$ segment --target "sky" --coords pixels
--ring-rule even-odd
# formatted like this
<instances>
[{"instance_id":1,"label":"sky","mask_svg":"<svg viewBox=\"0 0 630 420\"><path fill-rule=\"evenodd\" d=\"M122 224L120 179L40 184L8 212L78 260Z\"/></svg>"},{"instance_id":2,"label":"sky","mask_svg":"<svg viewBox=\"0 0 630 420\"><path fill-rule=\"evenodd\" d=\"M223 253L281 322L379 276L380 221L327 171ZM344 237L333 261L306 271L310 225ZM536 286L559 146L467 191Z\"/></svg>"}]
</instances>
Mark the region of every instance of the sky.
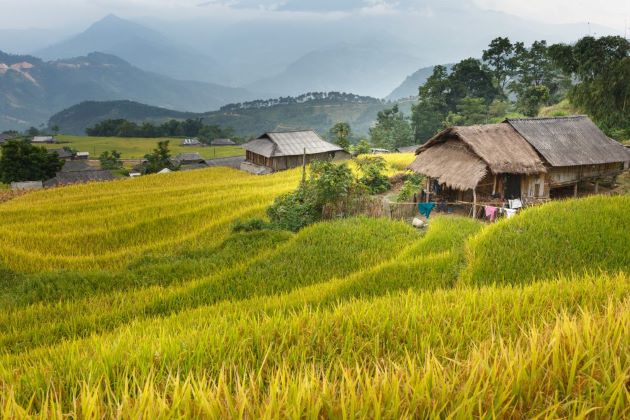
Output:
<instances>
[{"instance_id":1,"label":"sky","mask_svg":"<svg viewBox=\"0 0 630 420\"><path fill-rule=\"evenodd\" d=\"M206 16L213 19L228 19L235 20L266 16L304 17L319 19L339 18L349 13L366 13L375 14L416 12L421 13L429 11L432 4L464 7L472 3L481 8L500 11L526 18L549 23L592 22L610 27L620 34L624 34L630 25L630 0L0 0L1 29L54 28L63 25L75 25L93 22L110 13L126 18L154 18L179 20Z\"/></svg>"}]
</instances>

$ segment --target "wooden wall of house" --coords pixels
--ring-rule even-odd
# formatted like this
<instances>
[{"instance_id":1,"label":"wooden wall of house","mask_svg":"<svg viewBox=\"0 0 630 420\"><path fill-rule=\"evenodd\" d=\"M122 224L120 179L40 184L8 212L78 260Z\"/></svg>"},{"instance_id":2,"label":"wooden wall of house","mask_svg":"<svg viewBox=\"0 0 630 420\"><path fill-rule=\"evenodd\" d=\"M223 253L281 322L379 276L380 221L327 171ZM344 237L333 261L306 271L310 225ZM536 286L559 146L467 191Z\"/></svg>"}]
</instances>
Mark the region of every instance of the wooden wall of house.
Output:
<instances>
[{"instance_id":1,"label":"wooden wall of house","mask_svg":"<svg viewBox=\"0 0 630 420\"><path fill-rule=\"evenodd\" d=\"M554 167L548 169L548 175L551 188L559 187L573 184L580 181L587 180L593 180L615 176L622 172L623 168L623 163L610 163L612 164L593 165L566 167Z\"/></svg>"},{"instance_id":2,"label":"wooden wall of house","mask_svg":"<svg viewBox=\"0 0 630 420\"><path fill-rule=\"evenodd\" d=\"M303 162L303 156L284 156L269 158L254 153L250 151L246 151L246 160L257 165L269 167L276 171L284 170L302 166ZM324 153L306 155L306 162L307 164L315 160L329 160L331 159L335 161L346 160L350 158L350 154L346 152L328 152Z\"/></svg>"}]
</instances>

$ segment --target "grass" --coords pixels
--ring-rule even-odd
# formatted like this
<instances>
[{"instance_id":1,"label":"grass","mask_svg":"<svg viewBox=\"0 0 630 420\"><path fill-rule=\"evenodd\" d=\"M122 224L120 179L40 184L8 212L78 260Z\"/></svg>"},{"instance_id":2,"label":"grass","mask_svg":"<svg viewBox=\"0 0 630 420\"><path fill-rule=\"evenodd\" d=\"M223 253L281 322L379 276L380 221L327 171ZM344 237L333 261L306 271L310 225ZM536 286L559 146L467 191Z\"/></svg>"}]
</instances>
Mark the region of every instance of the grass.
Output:
<instances>
[{"instance_id":1,"label":"grass","mask_svg":"<svg viewBox=\"0 0 630 420\"><path fill-rule=\"evenodd\" d=\"M96 159L102 152L107 151L116 150L121 153L123 159L140 159L155 149L158 142L162 140L170 140L170 149L173 155L181 153L191 153L196 152L209 159L216 158L238 156L244 155L244 150L238 146L212 147L203 147L181 146L181 138L132 138L110 137L97 137L64 135L60 135L56 137L60 144L45 145L48 148L58 148L67 146L72 147L79 151L86 151L90 153L92 159Z\"/></svg>"},{"instance_id":2,"label":"grass","mask_svg":"<svg viewBox=\"0 0 630 420\"><path fill-rule=\"evenodd\" d=\"M561 417L623 418L630 415L630 396L626 387L630 376L630 265L628 259L628 196L600 197L547 204L491 226L457 216L436 216L427 231L418 231L402 223L383 219L353 218L315 224L297 233L267 231L233 234L229 229L234 220L262 214L274 197L297 186L300 170L258 177L227 169L212 169L34 192L0 204L0 414L7 418L37 417L258 418ZM388 155L393 173L404 168L414 156Z\"/></svg>"},{"instance_id":3,"label":"grass","mask_svg":"<svg viewBox=\"0 0 630 420\"><path fill-rule=\"evenodd\" d=\"M469 263L464 277L474 284L485 284L489 282L514 283L530 282L536 279L544 279L552 275L604 271L613 273L630 267L630 219L627 212L630 207L630 195L613 197L595 196L580 200L557 201L541 207L530 209L509 222L501 222L491 226L469 241Z\"/></svg>"}]
</instances>

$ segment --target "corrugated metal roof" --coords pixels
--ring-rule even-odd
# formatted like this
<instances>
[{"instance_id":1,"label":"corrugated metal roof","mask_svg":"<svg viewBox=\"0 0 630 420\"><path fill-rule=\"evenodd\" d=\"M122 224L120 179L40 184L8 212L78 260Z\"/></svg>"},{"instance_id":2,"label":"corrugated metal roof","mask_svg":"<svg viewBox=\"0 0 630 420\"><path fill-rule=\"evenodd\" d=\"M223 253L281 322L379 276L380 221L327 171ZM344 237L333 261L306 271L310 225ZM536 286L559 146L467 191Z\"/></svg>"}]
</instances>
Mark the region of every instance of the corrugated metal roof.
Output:
<instances>
[{"instance_id":1,"label":"corrugated metal roof","mask_svg":"<svg viewBox=\"0 0 630 420\"><path fill-rule=\"evenodd\" d=\"M211 145L216 146L225 146L236 145L236 143L230 139L214 139L211 143Z\"/></svg>"},{"instance_id":2,"label":"corrugated metal roof","mask_svg":"<svg viewBox=\"0 0 630 420\"><path fill-rule=\"evenodd\" d=\"M331 152L342 151L343 149L338 146L325 141L314 132L310 131L272 132L263 134L257 139L243 145L244 149L266 157L295 156L302 155L306 149L306 154L317 154Z\"/></svg>"},{"instance_id":3,"label":"corrugated metal roof","mask_svg":"<svg viewBox=\"0 0 630 420\"><path fill-rule=\"evenodd\" d=\"M58 185L62 185L91 182L96 181L105 181L114 180L115 178L111 172L107 170L90 170L92 171L68 172L58 172L55 178L50 179L44 182L44 186L48 187Z\"/></svg>"},{"instance_id":4,"label":"corrugated metal roof","mask_svg":"<svg viewBox=\"0 0 630 420\"><path fill-rule=\"evenodd\" d=\"M556 167L601 164L630 161L630 155L621 144L609 138L586 116L574 116L568 117L516 119L505 120L539 152L550 165Z\"/></svg>"}]
</instances>

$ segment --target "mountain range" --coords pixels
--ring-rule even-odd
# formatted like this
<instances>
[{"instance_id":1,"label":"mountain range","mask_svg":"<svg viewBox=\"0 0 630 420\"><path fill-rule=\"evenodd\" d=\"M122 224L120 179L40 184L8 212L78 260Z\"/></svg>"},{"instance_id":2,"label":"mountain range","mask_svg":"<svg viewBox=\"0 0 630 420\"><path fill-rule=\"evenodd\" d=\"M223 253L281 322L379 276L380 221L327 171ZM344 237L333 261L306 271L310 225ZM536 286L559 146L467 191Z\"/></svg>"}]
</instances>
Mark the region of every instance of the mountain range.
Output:
<instances>
[{"instance_id":1,"label":"mountain range","mask_svg":"<svg viewBox=\"0 0 630 420\"><path fill-rule=\"evenodd\" d=\"M105 100L128 99L163 107L188 111L208 111L229 103L252 99L254 95L242 89L195 81L181 81L158 74L142 70L115 56L102 53L91 53L83 57L51 61L45 61L32 56L11 55L0 52L0 129L22 129L46 123L51 115L70 106L86 100Z\"/></svg>"},{"instance_id":2,"label":"mountain range","mask_svg":"<svg viewBox=\"0 0 630 420\"><path fill-rule=\"evenodd\" d=\"M552 42L574 41L589 31L587 24L556 25L530 21L503 13L481 9L470 1L434 0L388 2L397 5L397 10L380 10L377 3L357 0L331 1L309 0L272 2L269 7L238 21L226 21L203 14L202 10L215 2L199 2L200 18L182 20L148 17L133 21L110 15L59 41L60 34L69 30L0 31L0 49L30 53L16 56L0 53L0 129L22 128L43 123L54 113L83 101L131 100L180 111L210 112L225 104L258 98L264 99L316 91L339 91L394 100L415 95L435 63L452 63L471 56L478 57L492 38L503 36L528 43L540 38ZM260 0L241 0L228 2L239 8L254 7ZM590 24L590 30L602 34L611 33L608 28ZM318 12L334 8L334 13Z\"/></svg>"}]
</instances>

